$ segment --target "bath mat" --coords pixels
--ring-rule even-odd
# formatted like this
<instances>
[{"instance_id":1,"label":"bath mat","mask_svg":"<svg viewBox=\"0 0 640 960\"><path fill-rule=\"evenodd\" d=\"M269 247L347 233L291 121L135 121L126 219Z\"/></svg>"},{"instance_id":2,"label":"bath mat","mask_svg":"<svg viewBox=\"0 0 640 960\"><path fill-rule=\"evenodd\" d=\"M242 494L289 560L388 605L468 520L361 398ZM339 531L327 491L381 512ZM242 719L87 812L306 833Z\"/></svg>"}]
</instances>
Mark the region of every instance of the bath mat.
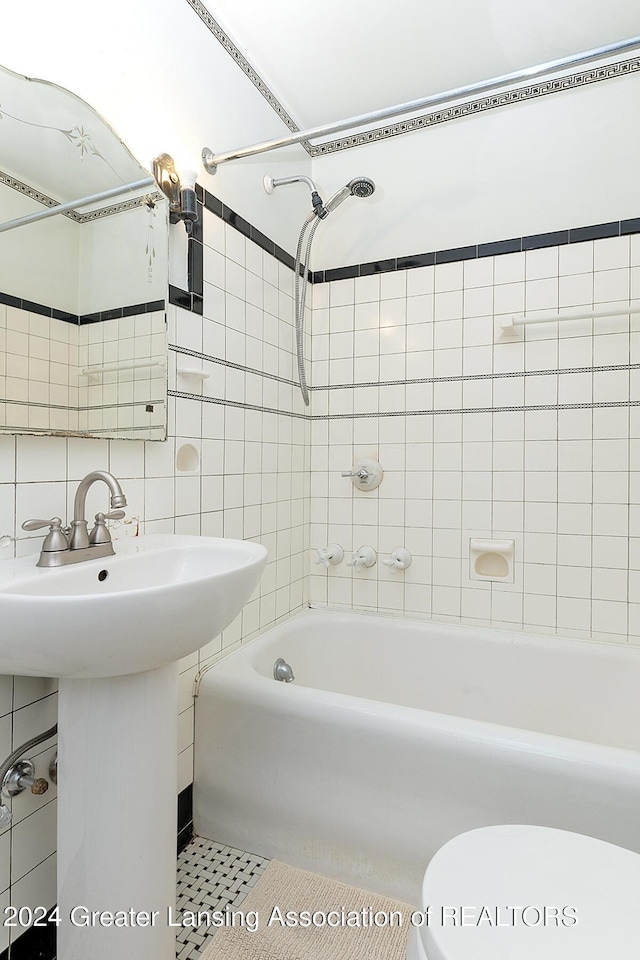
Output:
<instances>
[{"instance_id":1,"label":"bath mat","mask_svg":"<svg viewBox=\"0 0 640 960\"><path fill-rule=\"evenodd\" d=\"M239 907L229 908L225 926L220 926L201 955L200 960L404 960L411 913L413 908L409 905L272 860L263 876ZM236 926L230 926L232 909L236 914ZM303 926L309 915L313 915L309 926Z\"/></svg>"}]
</instances>

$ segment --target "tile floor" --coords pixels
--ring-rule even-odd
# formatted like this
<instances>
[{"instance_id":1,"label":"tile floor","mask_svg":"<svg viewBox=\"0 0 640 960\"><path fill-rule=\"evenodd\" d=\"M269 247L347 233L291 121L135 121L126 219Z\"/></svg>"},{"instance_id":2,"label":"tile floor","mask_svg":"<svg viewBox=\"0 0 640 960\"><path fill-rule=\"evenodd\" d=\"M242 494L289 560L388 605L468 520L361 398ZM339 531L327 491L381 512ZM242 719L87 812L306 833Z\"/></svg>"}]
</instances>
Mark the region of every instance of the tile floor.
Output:
<instances>
[{"instance_id":1,"label":"tile floor","mask_svg":"<svg viewBox=\"0 0 640 960\"><path fill-rule=\"evenodd\" d=\"M199 837L195 837L180 854L178 860L177 897L176 912L221 910L228 906L238 907L264 872L269 861L259 856ZM203 926L197 930L187 927L177 930L177 960L196 960L217 930Z\"/></svg>"}]
</instances>

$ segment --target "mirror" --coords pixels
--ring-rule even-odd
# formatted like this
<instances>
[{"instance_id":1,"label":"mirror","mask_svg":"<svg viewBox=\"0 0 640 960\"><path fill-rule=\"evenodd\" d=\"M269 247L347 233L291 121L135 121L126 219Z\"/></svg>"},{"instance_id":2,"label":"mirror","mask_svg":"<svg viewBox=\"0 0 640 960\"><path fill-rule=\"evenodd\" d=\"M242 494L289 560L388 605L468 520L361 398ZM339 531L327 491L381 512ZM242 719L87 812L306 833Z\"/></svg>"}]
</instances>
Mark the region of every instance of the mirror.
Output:
<instances>
[{"instance_id":1,"label":"mirror","mask_svg":"<svg viewBox=\"0 0 640 960\"><path fill-rule=\"evenodd\" d=\"M166 304L168 285L168 202L107 123L86 103L65 89L43 81L32 80L0 67L0 432L156 440L166 440L167 374ZM72 203L70 210L7 229L9 221L116 189L119 194L89 203ZM147 180L143 188L129 186Z\"/></svg>"}]
</instances>

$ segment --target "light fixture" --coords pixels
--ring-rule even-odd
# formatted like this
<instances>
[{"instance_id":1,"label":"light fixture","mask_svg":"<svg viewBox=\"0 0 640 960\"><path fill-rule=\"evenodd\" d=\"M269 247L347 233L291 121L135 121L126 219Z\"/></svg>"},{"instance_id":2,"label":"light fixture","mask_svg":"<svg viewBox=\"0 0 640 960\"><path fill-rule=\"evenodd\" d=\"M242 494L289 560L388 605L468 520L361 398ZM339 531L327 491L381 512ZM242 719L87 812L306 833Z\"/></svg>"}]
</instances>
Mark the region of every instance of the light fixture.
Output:
<instances>
[{"instance_id":1,"label":"light fixture","mask_svg":"<svg viewBox=\"0 0 640 960\"><path fill-rule=\"evenodd\" d=\"M182 171L182 179L176 169L174 160L169 154L164 153L153 159L153 174L158 186L169 200L170 222L175 223L183 221L188 235L192 232L193 224L198 218L196 194L195 193L196 172L189 170Z\"/></svg>"}]
</instances>

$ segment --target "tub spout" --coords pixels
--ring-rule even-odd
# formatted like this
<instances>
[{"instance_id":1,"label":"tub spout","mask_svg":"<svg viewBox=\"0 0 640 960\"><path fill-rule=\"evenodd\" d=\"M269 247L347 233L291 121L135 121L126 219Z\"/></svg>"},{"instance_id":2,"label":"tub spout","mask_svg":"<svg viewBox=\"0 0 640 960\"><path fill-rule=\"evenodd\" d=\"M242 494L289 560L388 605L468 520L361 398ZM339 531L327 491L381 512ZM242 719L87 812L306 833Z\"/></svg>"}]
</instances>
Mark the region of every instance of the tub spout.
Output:
<instances>
[{"instance_id":1,"label":"tub spout","mask_svg":"<svg viewBox=\"0 0 640 960\"><path fill-rule=\"evenodd\" d=\"M293 681L295 678L291 667L283 658L279 658L275 661L273 675L276 680L288 683Z\"/></svg>"}]
</instances>

